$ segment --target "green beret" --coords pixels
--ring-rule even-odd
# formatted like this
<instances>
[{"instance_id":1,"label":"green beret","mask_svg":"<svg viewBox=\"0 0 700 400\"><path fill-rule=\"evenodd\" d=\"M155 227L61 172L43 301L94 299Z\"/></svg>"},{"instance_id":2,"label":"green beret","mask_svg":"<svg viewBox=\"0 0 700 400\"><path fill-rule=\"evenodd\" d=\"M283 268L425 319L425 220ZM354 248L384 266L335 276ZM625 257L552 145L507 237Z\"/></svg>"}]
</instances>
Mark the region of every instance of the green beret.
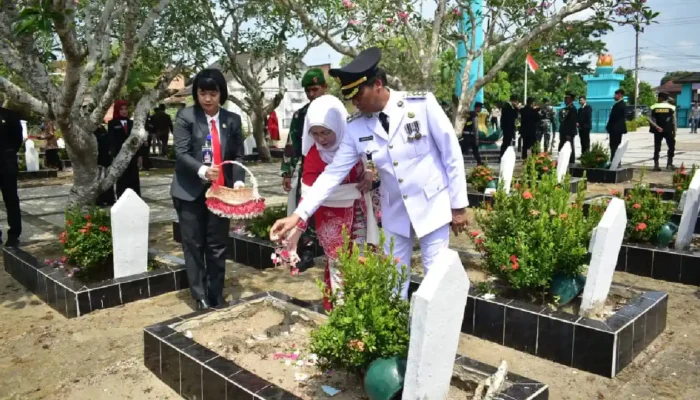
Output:
<instances>
[{"instance_id":1,"label":"green beret","mask_svg":"<svg viewBox=\"0 0 700 400\"><path fill-rule=\"evenodd\" d=\"M325 75L322 69L316 68L312 68L306 72L302 79L301 83L302 87L307 88L305 87L316 85L322 85L326 84Z\"/></svg>"}]
</instances>

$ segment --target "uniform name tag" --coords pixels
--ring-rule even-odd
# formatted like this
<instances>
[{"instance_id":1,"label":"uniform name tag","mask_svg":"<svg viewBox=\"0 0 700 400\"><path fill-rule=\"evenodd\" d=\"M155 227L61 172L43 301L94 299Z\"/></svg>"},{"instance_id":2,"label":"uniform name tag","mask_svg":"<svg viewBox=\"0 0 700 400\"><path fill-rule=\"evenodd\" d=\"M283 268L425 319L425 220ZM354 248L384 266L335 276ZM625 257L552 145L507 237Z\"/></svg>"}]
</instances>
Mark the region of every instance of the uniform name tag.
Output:
<instances>
[{"instance_id":1,"label":"uniform name tag","mask_svg":"<svg viewBox=\"0 0 700 400\"><path fill-rule=\"evenodd\" d=\"M366 137L362 137L358 140L361 142L371 141L373 140L373 136L368 136Z\"/></svg>"}]
</instances>

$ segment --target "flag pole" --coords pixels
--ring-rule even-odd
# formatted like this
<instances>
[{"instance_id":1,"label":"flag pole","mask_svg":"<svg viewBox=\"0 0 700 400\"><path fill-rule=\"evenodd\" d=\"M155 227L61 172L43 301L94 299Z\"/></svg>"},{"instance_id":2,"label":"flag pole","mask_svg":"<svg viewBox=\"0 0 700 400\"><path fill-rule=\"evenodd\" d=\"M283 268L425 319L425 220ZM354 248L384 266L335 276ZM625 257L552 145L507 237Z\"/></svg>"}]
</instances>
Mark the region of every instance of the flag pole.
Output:
<instances>
[{"instance_id":1,"label":"flag pole","mask_svg":"<svg viewBox=\"0 0 700 400\"><path fill-rule=\"evenodd\" d=\"M527 54L526 53L525 73L524 90L524 94L523 103L526 103L527 99L528 83L528 73L529 67L528 63Z\"/></svg>"}]
</instances>

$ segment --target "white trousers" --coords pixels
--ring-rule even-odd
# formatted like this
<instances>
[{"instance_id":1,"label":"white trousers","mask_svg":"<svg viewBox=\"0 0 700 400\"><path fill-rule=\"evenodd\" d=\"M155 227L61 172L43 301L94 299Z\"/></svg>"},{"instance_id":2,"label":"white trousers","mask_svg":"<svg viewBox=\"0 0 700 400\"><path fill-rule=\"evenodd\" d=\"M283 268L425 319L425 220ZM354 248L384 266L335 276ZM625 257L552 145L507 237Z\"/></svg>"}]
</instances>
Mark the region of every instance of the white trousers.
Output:
<instances>
[{"instance_id":1,"label":"white trousers","mask_svg":"<svg viewBox=\"0 0 700 400\"><path fill-rule=\"evenodd\" d=\"M403 283L401 290L401 295L403 299L408 299L408 291L410 280L411 256L413 252L413 248L415 233L411 228L411 236L407 237L385 230L386 239L384 252L389 255L391 240L393 237L394 243L394 250L393 255L400 260L396 267L400 270L405 265L409 273L408 280ZM424 270L424 274L427 275L440 249L449 247L449 239L450 225L447 224L419 239L422 259Z\"/></svg>"}]
</instances>

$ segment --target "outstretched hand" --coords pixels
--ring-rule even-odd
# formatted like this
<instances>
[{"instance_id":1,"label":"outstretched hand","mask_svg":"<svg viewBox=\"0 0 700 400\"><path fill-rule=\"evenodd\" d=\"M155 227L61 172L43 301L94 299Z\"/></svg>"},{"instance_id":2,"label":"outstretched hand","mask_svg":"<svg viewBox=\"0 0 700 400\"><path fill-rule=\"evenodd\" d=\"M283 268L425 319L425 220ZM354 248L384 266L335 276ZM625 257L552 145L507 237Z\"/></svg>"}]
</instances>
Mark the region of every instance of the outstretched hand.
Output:
<instances>
[{"instance_id":1,"label":"outstretched hand","mask_svg":"<svg viewBox=\"0 0 700 400\"><path fill-rule=\"evenodd\" d=\"M273 225L270 230L270 240L277 241L280 237L284 237L290 230L297 226L300 220L299 216L293 213L291 216L277 220Z\"/></svg>"}]
</instances>

